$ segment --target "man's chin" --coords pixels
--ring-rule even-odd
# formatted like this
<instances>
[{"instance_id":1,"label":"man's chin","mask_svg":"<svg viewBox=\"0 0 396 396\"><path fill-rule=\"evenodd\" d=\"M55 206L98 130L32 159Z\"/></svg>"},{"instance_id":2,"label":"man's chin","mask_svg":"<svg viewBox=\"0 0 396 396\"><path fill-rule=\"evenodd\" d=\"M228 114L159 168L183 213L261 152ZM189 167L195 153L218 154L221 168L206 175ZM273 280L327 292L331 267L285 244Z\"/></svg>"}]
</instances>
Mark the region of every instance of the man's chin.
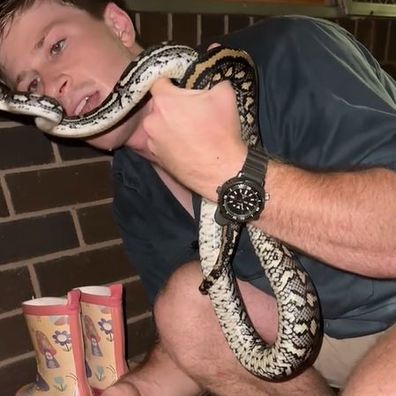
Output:
<instances>
[{"instance_id":1,"label":"man's chin","mask_svg":"<svg viewBox=\"0 0 396 396\"><path fill-rule=\"evenodd\" d=\"M129 137L124 134L117 134L116 131L109 131L109 132L101 134L97 136L90 137L85 139L87 143L99 149L108 151L112 151L121 147L125 145Z\"/></svg>"}]
</instances>

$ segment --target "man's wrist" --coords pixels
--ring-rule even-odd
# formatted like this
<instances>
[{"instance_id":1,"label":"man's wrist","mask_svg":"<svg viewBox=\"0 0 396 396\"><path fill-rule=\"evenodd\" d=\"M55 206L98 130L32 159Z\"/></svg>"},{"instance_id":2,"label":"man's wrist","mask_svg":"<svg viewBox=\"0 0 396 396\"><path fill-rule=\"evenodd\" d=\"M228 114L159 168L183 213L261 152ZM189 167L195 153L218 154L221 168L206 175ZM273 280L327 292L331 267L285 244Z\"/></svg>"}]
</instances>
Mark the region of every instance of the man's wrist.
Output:
<instances>
[{"instance_id":1,"label":"man's wrist","mask_svg":"<svg viewBox=\"0 0 396 396\"><path fill-rule=\"evenodd\" d=\"M216 221L220 224L225 224L230 222L239 223L245 223L249 221L258 219L265 206L265 202L269 199L269 195L265 191L265 180L269 157L265 150L260 147L249 147L243 166L237 174L217 188L218 197L217 202Z\"/></svg>"},{"instance_id":2,"label":"man's wrist","mask_svg":"<svg viewBox=\"0 0 396 396\"><path fill-rule=\"evenodd\" d=\"M226 181L237 175L240 171L246 159L248 149L246 145L240 145L229 158L219 159L219 163L215 170L212 172L213 178L209 179L211 182L210 187L208 184L206 188L209 194L202 194L202 196L213 202L217 202L218 196L217 190L219 186L223 185Z\"/></svg>"}]
</instances>

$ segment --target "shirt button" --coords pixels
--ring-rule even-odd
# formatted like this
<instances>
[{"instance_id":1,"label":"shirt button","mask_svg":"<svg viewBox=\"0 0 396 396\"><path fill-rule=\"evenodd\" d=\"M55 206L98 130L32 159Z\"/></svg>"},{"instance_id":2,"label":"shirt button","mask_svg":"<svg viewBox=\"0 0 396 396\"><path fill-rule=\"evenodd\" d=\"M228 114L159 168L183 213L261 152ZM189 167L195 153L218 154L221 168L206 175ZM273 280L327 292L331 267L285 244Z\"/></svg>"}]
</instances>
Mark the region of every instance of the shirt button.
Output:
<instances>
[{"instance_id":1,"label":"shirt button","mask_svg":"<svg viewBox=\"0 0 396 396\"><path fill-rule=\"evenodd\" d=\"M196 250L200 249L199 248L199 244L198 240L193 240L195 241L192 241L190 245L191 249Z\"/></svg>"}]
</instances>

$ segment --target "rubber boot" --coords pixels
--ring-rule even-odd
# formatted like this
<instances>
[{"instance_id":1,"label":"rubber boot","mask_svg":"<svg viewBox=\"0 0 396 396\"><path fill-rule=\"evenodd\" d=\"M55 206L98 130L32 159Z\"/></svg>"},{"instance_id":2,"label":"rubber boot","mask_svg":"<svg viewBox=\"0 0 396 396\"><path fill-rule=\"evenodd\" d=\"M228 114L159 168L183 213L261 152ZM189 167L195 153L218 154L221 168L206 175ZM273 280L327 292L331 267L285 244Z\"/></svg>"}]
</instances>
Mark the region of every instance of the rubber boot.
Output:
<instances>
[{"instance_id":1,"label":"rubber boot","mask_svg":"<svg viewBox=\"0 0 396 396\"><path fill-rule=\"evenodd\" d=\"M77 289L68 293L67 298L39 298L24 302L22 307L36 355L37 371L36 382L25 386L17 392L15 396L93 396L87 379L82 332L80 317L80 293Z\"/></svg>"},{"instance_id":2,"label":"rubber boot","mask_svg":"<svg viewBox=\"0 0 396 396\"><path fill-rule=\"evenodd\" d=\"M122 298L122 285L117 284L109 287L105 286L91 286L78 288L81 293L80 304L81 308L86 360L88 376L88 380L95 396L101 395L104 390L113 384L123 375L129 370L125 360L125 343Z\"/></svg>"}]
</instances>

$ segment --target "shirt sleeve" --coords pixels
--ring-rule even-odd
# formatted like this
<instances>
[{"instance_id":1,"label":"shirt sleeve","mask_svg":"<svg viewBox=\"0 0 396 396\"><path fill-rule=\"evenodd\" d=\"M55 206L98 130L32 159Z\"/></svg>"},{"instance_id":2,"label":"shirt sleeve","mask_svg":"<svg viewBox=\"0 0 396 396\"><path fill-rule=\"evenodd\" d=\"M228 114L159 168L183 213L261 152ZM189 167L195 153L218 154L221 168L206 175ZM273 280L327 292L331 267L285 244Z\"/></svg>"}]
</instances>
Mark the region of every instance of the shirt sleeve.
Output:
<instances>
[{"instance_id":1,"label":"shirt sleeve","mask_svg":"<svg viewBox=\"0 0 396 396\"><path fill-rule=\"evenodd\" d=\"M267 20L247 32L231 37L229 43L243 47L251 54L257 66L259 127L263 142L270 152L296 165L317 170L346 170L373 167L387 167L396 170L396 88L393 79L382 70L377 62L363 46L341 27L328 21L305 17L280 17Z\"/></svg>"}]
</instances>

